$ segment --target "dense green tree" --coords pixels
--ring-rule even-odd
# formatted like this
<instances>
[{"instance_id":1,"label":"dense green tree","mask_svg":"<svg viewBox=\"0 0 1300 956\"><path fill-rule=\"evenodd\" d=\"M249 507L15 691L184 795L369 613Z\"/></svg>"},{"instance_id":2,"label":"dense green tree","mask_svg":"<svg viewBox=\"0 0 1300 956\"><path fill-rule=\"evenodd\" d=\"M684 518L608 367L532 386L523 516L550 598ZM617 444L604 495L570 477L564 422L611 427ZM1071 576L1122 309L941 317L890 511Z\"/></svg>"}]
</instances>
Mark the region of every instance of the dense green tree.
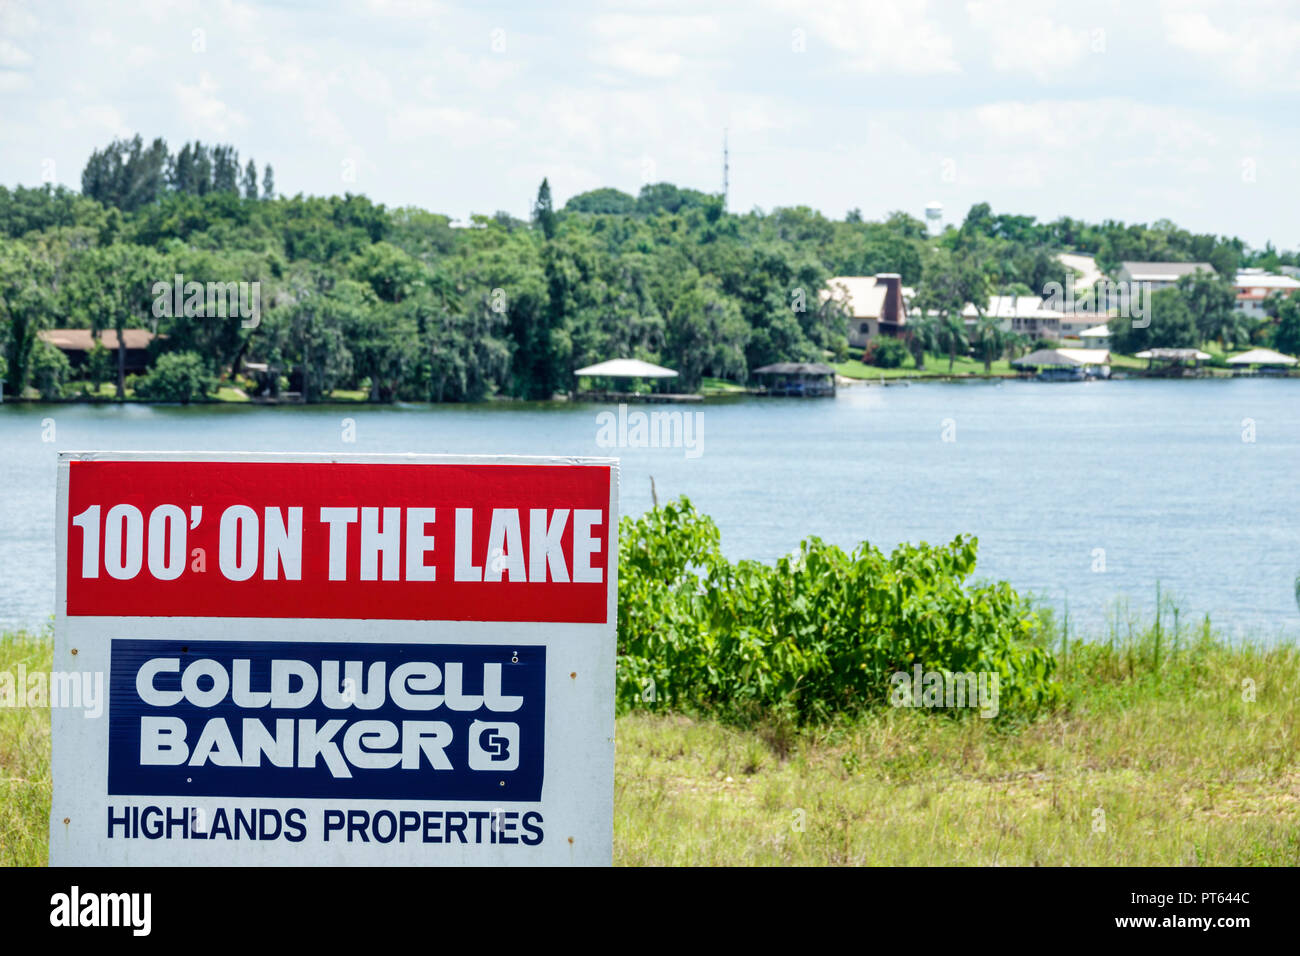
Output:
<instances>
[{"instance_id":1,"label":"dense green tree","mask_svg":"<svg viewBox=\"0 0 1300 956\"><path fill-rule=\"evenodd\" d=\"M201 356L193 352L181 351L160 355L149 371L135 381L134 391L137 396L148 400L186 404L196 401L203 401L216 391L217 381L208 370Z\"/></svg>"},{"instance_id":2,"label":"dense green tree","mask_svg":"<svg viewBox=\"0 0 1300 956\"><path fill-rule=\"evenodd\" d=\"M104 329L111 328L116 332L117 346L116 392L119 402L125 398L126 328L146 328L151 318L154 299L153 286L165 276L164 266L159 256L150 250L123 244L90 249L78 257L78 268L68 293L80 313L89 317L89 325L94 336Z\"/></svg>"},{"instance_id":3,"label":"dense green tree","mask_svg":"<svg viewBox=\"0 0 1300 956\"><path fill-rule=\"evenodd\" d=\"M353 262L353 274L358 280L368 283L381 300L391 303L399 303L425 288L427 270L423 263L390 243L381 241L366 247Z\"/></svg>"},{"instance_id":4,"label":"dense green tree","mask_svg":"<svg viewBox=\"0 0 1300 956\"><path fill-rule=\"evenodd\" d=\"M666 319L666 347L673 356L679 376L675 387L689 391L694 390L706 374L722 378L744 378L746 366L745 354L747 329L736 303L728 297L713 278L692 273L685 278Z\"/></svg>"},{"instance_id":5,"label":"dense green tree","mask_svg":"<svg viewBox=\"0 0 1300 956\"><path fill-rule=\"evenodd\" d=\"M927 352L937 352L941 349L938 332L938 320L918 310L908 316L907 325L907 344L917 369L925 370L925 356Z\"/></svg>"},{"instance_id":6,"label":"dense green tree","mask_svg":"<svg viewBox=\"0 0 1300 956\"><path fill-rule=\"evenodd\" d=\"M1230 281L1216 274L1199 271L1192 274L1181 277L1176 284L1192 316L1199 338L1203 341L1217 339L1223 344L1234 344L1241 330L1240 316L1234 312L1236 297L1235 289Z\"/></svg>"},{"instance_id":7,"label":"dense green tree","mask_svg":"<svg viewBox=\"0 0 1300 956\"><path fill-rule=\"evenodd\" d=\"M1273 348L1285 354L1300 357L1300 294L1292 293L1288 295L1275 294L1269 304L1271 314L1275 317L1276 323L1273 327L1271 338Z\"/></svg>"},{"instance_id":8,"label":"dense green tree","mask_svg":"<svg viewBox=\"0 0 1300 956\"><path fill-rule=\"evenodd\" d=\"M25 244L0 241L0 312L5 322L0 328L3 340L6 363L6 391L11 395L20 395L29 378L29 361L40 331L51 326L53 298L52 286L54 270L47 257L35 253Z\"/></svg>"},{"instance_id":9,"label":"dense green tree","mask_svg":"<svg viewBox=\"0 0 1300 956\"><path fill-rule=\"evenodd\" d=\"M242 191L244 199L254 200L258 198L257 179L257 173L255 161L250 158L244 170L241 182Z\"/></svg>"},{"instance_id":10,"label":"dense green tree","mask_svg":"<svg viewBox=\"0 0 1300 956\"><path fill-rule=\"evenodd\" d=\"M960 353L965 353L969 346L964 320L958 315L950 314L941 318L938 323L937 334L941 350L948 356L948 372L952 372L956 355Z\"/></svg>"},{"instance_id":11,"label":"dense green tree","mask_svg":"<svg viewBox=\"0 0 1300 956\"><path fill-rule=\"evenodd\" d=\"M104 345L101 339L95 338L87 358L86 374L93 392L97 396L103 383L113 379L115 364L115 356Z\"/></svg>"},{"instance_id":12,"label":"dense green tree","mask_svg":"<svg viewBox=\"0 0 1300 956\"><path fill-rule=\"evenodd\" d=\"M710 209L720 205L720 198L692 189L680 188L668 182L643 185L637 197L637 212L644 216L653 216L660 213L674 214L692 209Z\"/></svg>"},{"instance_id":13,"label":"dense green tree","mask_svg":"<svg viewBox=\"0 0 1300 956\"><path fill-rule=\"evenodd\" d=\"M1124 354L1131 354L1150 348L1192 348L1197 345L1199 336L1194 316L1181 290L1174 286L1156 291L1150 296L1149 315L1143 317L1131 316L1117 316L1109 321L1112 349Z\"/></svg>"},{"instance_id":14,"label":"dense green tree","mask_svg":"<svg viewBox=\"0 0 1300 956\"><path fill-rule=\"evenodd\" d=\"M48 185L32 188L18 186L12 190L0 185L0 237L18 238L30 233L64 227L86 226L99 229L105 222L105 210L97 201L81 196L65 187Z\"/></svg>"},{"instance_id":15,"label":"dense green tree","mask_svg":"<svg viewBox=\"0 0 1300 956\"><path fill-rule=\"evenodd\" d=\"M976 357L983 361L986 374L991 372L991 365L1004 351L1006 342L1001 320L994 316L981 315L977 320L970 334L970 343L974 350Z\"/></svg>"},{"instance_id":16,"label":"dense green tree","mask_svg":"<svg viewBox=\"0 0 1300 956\"><path fill-rule=\"evenodd\" d=\"M29 360L29 377L31 386L35 388L43 399L52 400L62 397L62 388L72 375L69 360L59 348L39 339L34 343Z\"/></svg>"},{"instance_id":17,"label":"dense green tree","mask_svg":"<svg viewBox=\"0 0 1300 956\"><path fill-rule=\"evenodd\" d=\"M601 188L576 195L568 200L564 207L565 212L617 215L629 215L634 213L638 207L636 198L619 190L611 188Z\"/></svg>"},{"instance_id":18,"label":"dense green tree","mask_svg":"<svg viewBox=\"0 0 1300 956\"><path fill-rule=\"evenodd\" d=\"M556 216L553 207L551 192L548 180L544 178L540 186L533 209L533 220L541 230L545 239L550 240L554 238L557 226Z\"/></svg>"},{"instance_id":19,"label":"dense green tree","mask_svg":"<svg viewBox=\"0 0 1300 956\"><path fill-rule=\"evenodd\" d=\"M104 149L93 151L82 174L82 194L106 205L113 205L127 213L157 200L166 188L166 172L169 156L165 141L159 138L146 147L140 136L136 135L130 140L117 139Z\"/></svg>"}]
</instances>

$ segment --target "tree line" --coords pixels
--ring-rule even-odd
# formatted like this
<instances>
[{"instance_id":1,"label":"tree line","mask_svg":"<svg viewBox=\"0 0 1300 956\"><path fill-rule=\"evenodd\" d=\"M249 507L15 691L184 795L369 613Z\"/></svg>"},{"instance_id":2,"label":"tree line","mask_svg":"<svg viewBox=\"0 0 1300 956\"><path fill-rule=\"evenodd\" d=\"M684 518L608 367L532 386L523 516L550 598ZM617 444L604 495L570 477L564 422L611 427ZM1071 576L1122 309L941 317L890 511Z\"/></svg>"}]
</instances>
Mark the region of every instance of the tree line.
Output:
<instances>
[{"instance_id":1,"label":"tree line","mask_svg":"<svg viewBox=\"0 0 1300 956\"><path fill-rule=\"evenodd\" d=\"M177 152L171 154L164 139L157 138L147 147L138 134L129 140L116 139L107 146L93 151L81 175L82 195L124 212L132 212L154 203L168 193L202 196L212 193L228 193L252 200L259 198L257 166L252 158L241 168L238 151L231 145L217 144L210 147L198 141L187 143ZM273 171L269 163L263 170L261 198L270 199L275 195Z\"/></svg>"},{"instance_id":2,"label":"tree line","mask_svg":"<svg viewBox=\"0 0 1300 956\"><path fill-rule=\"evenodd\" d=\"M32 387L52 396L68 391L73 375L61 353L41 343L38 332L48 328L151 329L156 353L180 356L162 365L203 390L266 366L262 388L298 390L306 401L324 400L336 389L364 390L372 401L473 401L495 396L540 399L571 388L573 369L617 356L641 358L679 370L678 386L694 390L706 376L744 383L751 369L777 361L822 361L847 357L845 307L821 295L829 276L895 272L918 291L915 305L939 318L920 322L909 348L952 356L976 346L956 318L967 301L982 307L990 293L1041 293L1047 283L1069 277L1055 255L1065 249L1095 254L1102 265L1126 259L1209 260L1223 277L1242 265L1294 264L1295 254L1251 250L1238 239L1190 234L1165 221L1148 226L996 215L983 203L938 237L928 237L924 223L903 211L869 222L856 209L838 221L806 207L730 212L721 196L657 182L633 195L609 188L583 193L555 209L548 181L540 185L528 220L500 212L454 224L447 216L413 207L387 207L362 196L277 196L269 165L262 176L231 147L187 144L176 152L136 137L92 153L78 193L59 186L0 188L0 347L7 395ZM261 313L255 327L232 316L156 314L154 286L178 275L202 283L259 282ZM129 388L120 356L94 355L76 375L113 383L120 398Z\"/></svg>"}]
</instances>

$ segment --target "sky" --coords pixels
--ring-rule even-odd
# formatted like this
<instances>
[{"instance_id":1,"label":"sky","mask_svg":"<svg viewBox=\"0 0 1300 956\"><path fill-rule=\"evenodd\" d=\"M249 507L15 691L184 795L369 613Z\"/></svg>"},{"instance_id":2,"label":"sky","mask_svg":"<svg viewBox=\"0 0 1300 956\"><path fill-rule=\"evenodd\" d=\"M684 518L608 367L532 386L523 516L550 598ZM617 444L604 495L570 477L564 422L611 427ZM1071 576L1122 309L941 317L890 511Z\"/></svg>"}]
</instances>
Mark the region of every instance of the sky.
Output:
<instances>
[{"instance_id":1,"label":"sky","mask_svg":"<svg viewBox=\"0 0 1300 956\"><path fill-rule=\"evenodd\" d=\"M874 220L900 208L921 218L927 202L942 202L946 221L960 222L971 204L987 200L996 212L1150 223L1165 217L1192 231L1240 236L1254 246L1300 247L1300 2L1051 2L1047 0L740 2L441 3L430 0L355 0L345 3L131 0L125 3L0 0L0 183L34 185L49 180L77 188L89 152L118 136L231 143L261 166L270 161L281 194L361 193L391 206L413 205L464 220L472 213L527 215L541 179L548 176L557 206L576 193L607 185L632 193L657 180L720 193L724 131L730 148L729 210L804 205L839 219L852 207Z\"/></svg>"}]
</instances>

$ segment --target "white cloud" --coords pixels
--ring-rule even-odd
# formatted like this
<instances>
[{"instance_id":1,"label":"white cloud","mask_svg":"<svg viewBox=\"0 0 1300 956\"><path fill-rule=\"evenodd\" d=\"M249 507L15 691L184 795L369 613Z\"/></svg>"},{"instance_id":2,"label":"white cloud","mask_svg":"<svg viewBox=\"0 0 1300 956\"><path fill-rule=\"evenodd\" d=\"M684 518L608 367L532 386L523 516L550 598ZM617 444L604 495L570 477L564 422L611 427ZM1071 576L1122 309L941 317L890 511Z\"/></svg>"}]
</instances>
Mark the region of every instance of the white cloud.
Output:
<instances>
[{"instance_id":1,"label":"white cloud","mask_svg":"<svg viewBox=\"0 0 1300 956\"><path fill-rule=\"evenodd\" d=\"M107 104L89 104L60 97L52 100L41 101L35 105L47 138L51 129L84 133L88 130L93 137L125 138L135 134L121 111ZM95 142L95 147L102 146L103 142Z\"/></svg>"},{"instance_id":2,"label":"white cloud","mask_svg":"<svg viewBox=\"0 0 1300 956\"><path fill-rule=\"evenodd\" d=\"M461 149L490 142L510 135L516 128L514 123L507 119L485 116L473 111L449 107L407 106L399 108L389 115L387 122L388 135L394 143L408 143L431 139L437 147Z\"/></svg>"},{"instance_id":3,"label":"white cloud","mask_svg":"<svg viewBox=\"0 0 1300 956\"><path fill-rule=\"evenodd\" d=\"M966 4L967 14L972 24L987 37L992 68L1000 72L1025 72L1044 82L1063 77L1072 77L1080 62L1088 55L1091 44L1091 30L1059 24L1043 12L1040 0L972 0Z\"/></svg>"},{"instance_id":4,"label":"white cloud","mask_svg":"<svg viewBox=\"0 0 1300 956\"><path fill-rule=\"evenodd\" d=\"M591 21L590 30L593 47L589 55L592 62L636 76L659 79L677 76L689 62L709 62L716 56L720 35L720 23L714 16L645 15L610 14L597 16Z\"/></svg>"},{"instance_id":5,"label":"white cloud","mask_svg":"<svg viewBox=\"0 0 1300 956\"><path fill-rule=\"evenodd\" d=\"M959 72L960 67L955 58L953 40L930 13L928 0L896 0L890 3L868 4L846 0L830 0L808 8L796 0L771 0L772 8L789 15L795 28L809 27L814 35L839 55L838 64L849 71L868 73L939 74Z\"/></svg>"},{"instance_id":6,"label":"white cloud","mask_svg":"<svg viewBox=\"0 0 1300 956\"><path fill-rule=\"evenodd\" d=\"M247 121L241 112L231 107L216 95L221 86L206 71L201 73L197 83L191 85L183 83L176 84L174 92L180 111L187 121L190 128L200 131L205 135L228 136L235 128L245 126Z\"/></svg>"},{"instance_id":7,"label":"white cloud","mask_svg":"<svg viewBox=\"0 0 1300 956\"><path fill-rule=\"evenodd\" d=\"M9 70L0 70L0 93L15 92L30 88L32 84L29 76L23 73Z\"/></svg>"},{"instance_id":8,"label":"white cloud","mask_svg":"<svg viewBox=\"0 0 1300 956\"><path fill-rule=\"evenodd\" d=\"M32 56L12 42L0 37L0 68L17 69L25 67L32 63Z\"/></svg>"},{"instance_id":9,"label":"white cloud","mask_svg":"<svg viewBox=\"0 0 1300 956\"><path fill-rule=\"evenodd\" d=\"M408 19L427 20L446 12L446 6L433 0L366 0L367 15L400 19Z\"/></svg>"},{"instance_id":10,"label":"white cloud","mask_svg":"<svg viewBox=\"0 0 1300 956\"><path fill-rule=\"evenodd\" d=\"M625 72L645 77L664 78L676 75L679 71L683 61L682 56L676 53L654 51L627 44L612 44L601 48L592 53L592 61Z\"/></svg>"},{"instance_id":11,"label":"white cloud","mask_svg":"<svg viewBox=\"0 0 1300 956\"><path fill-rule=\"evenodd\" d=\"M1189 9L1187 4L1164 4L1163 21L1171 46L1197 56L1207 69L1247 90L1271 89L1285 91L1300 91L1300 21L1295 12L1256 4L1208 4L1199 9Z\"/></svg>"}]
</instances>

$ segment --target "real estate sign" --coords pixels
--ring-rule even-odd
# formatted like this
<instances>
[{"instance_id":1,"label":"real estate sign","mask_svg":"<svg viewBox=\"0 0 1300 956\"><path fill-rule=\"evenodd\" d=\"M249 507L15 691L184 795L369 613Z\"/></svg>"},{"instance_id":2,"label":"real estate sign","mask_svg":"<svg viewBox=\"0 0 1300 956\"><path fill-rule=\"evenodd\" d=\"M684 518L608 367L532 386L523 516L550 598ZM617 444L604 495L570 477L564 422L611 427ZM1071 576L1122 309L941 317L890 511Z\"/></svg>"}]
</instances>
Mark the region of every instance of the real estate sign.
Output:
<instances>
[{"instance_id":1,"label":"real estate sign","mask_svg":"<svg viewBox=\"0 0 1300 956\"><path fill-rule=\"evenodd\" d=\"M611 862L617 545L617 462L606 459L83 453L62 455L58 474L58 582L54 671L103 674L108 700L101 713L54 708L51 864L606 864Z\"/></svg>"}]
</instances>

